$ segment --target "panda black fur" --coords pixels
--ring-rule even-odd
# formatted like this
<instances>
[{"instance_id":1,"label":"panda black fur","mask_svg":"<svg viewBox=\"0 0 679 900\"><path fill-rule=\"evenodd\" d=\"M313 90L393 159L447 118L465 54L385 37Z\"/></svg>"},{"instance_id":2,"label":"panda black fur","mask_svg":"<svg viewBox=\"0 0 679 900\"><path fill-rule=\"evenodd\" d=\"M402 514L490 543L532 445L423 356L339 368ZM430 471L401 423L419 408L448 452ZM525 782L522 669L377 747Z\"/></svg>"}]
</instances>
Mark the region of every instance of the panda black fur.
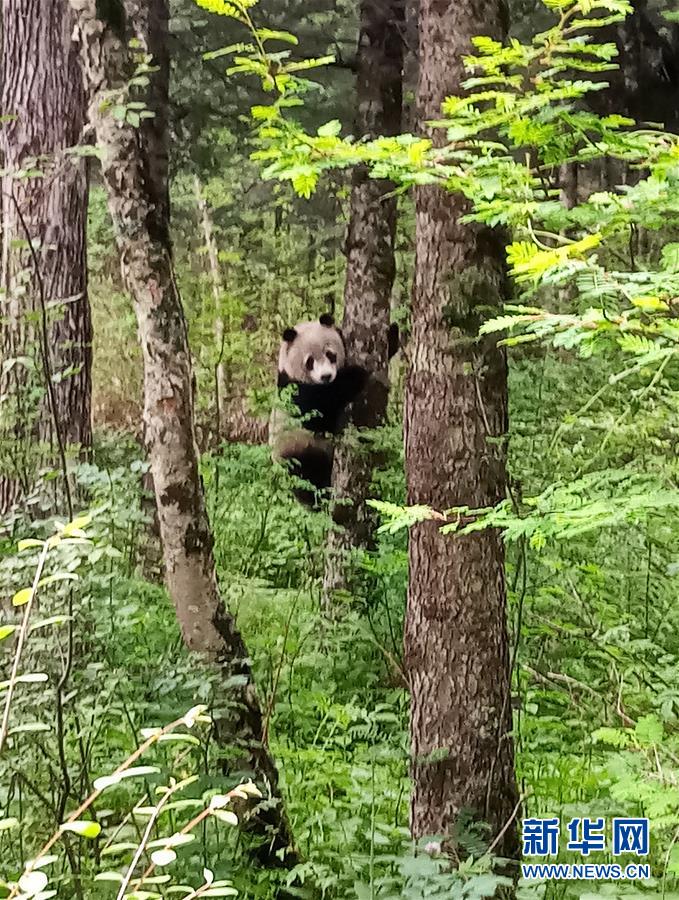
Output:
<instances>
[{"instance_id":1,"label":"panda black fur","mask_svg":"<svg viewBox=\"0 0 679 900\"><path fill-rule=\"evenodd\" d=\"M315 321L301 323L283 333L278 362L278 389L282 390L293 385L292 399L301 417L301 422L296 425L278 410L274 411L270 431L274 459L288 465L293 474L312 485L313 489L297 489L294 496L307 506L316 506L319 493L331 486L334 447L331 438L341 433L347 422L347 407L356 399L368 382L370 374L366 369L347 363L347 353L341 332L335 327L332 316L325 314ZM389 333L390 357L397 350L398 331L392 326Z\"/></svg>"}]
</instances>

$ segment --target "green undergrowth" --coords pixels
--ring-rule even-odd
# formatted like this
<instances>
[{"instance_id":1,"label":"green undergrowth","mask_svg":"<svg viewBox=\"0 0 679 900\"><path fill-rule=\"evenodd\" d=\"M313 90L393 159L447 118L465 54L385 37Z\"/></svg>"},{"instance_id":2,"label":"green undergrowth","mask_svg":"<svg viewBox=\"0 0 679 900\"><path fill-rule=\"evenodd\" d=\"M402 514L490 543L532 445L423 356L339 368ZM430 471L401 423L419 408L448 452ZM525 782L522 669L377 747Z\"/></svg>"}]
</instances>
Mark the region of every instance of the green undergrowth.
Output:
<instances>
[{"instance_id":1,"label":"green undergrowth","mask_svg":"<svg viewBox=\"0 0 679 900\"><path fill-rule=\"evenodd\" d=\"M253 663L270 746L280 768L283 791L304 862L294 876L301 897L313 882L328 897L489 897L497 885L483 858L484 835L460 830L459 859L482 858L455 877L430 853L414 854L408 839L408 704L401 671L401 638L407 575L406 536L381 534L377 551L356 561L356 587L331 623L322 615L321 584L326 515L306 512L291 499L285 475L270 464L268 448L227 445L204 460L203 475L215 537L215 556L224 598L241 629ZM587 527L566 539L520 540L508 546L509 619L515 664L513 687L518 772L526 815L650 816L654 881L644 887L600 886L602 896L658 896L675 897L679 855L674 842L679 814L679 693L676 526L673 516L658 513L607 528ZM4 762L0 798L6 816L22 810L23 842L0 830L2 858L11 861L48 830L55 811L46 809L36 790L55 779L62 745L72 781L71 796L134 749L140 727L166 723L196 702L220 702L220 684L183 649L170 603L163 588L157 543L150 529L150 504L141 487L145 467L135 446L111 435L100 437L94 463L77 469L81 502L93 512L90 546L70 550L59 566L80 577L78 582L57 582L46 591L40 616L73 614L73 664L63 705L66 736L61 743L54 726L54 693L67 626L32 633L27 660L49 676L46 683L22 685L14 700L12 754ZM625 408L615 395L591 405L589 426L571 435L569 421L606 378L591 361L564 366L548 356L517 358L512 368L510 465L514 490L532 496L562 471L566 482L605 469L624 470L630 428L649 468L671 480L677 466L668 449L677 436L665 409L674 402L671 379L658 387L661 410L648 406L616 426ZM252 872L239 839L206 835L181 853L178 872L190 879L209 860L217 876L231 879L245 896L270 896L271 876ZM1 542L0 577L5 596L31 576L32 557L15 551L18 538L49 532L49 521L15 520ZM382 436L391 449L386 468L375 476L375 495L398 503L405 499L399 428L391 425ZM213 746L193 762L201 790L222 787ZM522 886L522 897L586 897L592 885ZM105 828L116 825L135 795L122 792L100 816ZM86 884L98 865L90 849L82 847L81 869ZM601 495L615 499L618 482L601 478ZM610 431L595 470L587 464ZM557 433L545 434L545 421L563 423ZM91 896L110 896L103 884ZM107 861L115 869L125 857Z\"/></svg>"}]
</instances>

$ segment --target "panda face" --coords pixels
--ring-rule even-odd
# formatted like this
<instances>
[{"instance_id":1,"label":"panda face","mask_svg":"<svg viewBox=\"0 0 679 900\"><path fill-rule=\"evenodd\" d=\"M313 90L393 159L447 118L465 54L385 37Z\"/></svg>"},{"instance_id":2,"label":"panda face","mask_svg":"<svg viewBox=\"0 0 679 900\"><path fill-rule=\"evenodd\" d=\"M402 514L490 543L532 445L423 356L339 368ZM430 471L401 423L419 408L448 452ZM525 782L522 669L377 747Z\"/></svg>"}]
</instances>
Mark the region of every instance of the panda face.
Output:
<instances>
[{"instance_id":1,"label":"panda face","mask_svg":"<svg viewBox=\"0 0 679 900\"><path fill-rule=\"evenodd\" d=\"M309 374L310 382L318 384L331 383L335 380L337 372L337 354L330 346L322 347L322 353L308 353L304 362L305 368Z\"/></svg>"},{"instance_id":2,"label":"panda face","mask_svg":"<svg viewBox=\"0 0 679 900\"><path fill-rule=\"evenodd\" d=\"M324 316L320 321L302 323L284 333L279 356L279 372L284 372L290 380L301 383L322 385L333 383L339 370L345 365L345 351L342 338L329 317Z\"/></svg>"}]
</instances>

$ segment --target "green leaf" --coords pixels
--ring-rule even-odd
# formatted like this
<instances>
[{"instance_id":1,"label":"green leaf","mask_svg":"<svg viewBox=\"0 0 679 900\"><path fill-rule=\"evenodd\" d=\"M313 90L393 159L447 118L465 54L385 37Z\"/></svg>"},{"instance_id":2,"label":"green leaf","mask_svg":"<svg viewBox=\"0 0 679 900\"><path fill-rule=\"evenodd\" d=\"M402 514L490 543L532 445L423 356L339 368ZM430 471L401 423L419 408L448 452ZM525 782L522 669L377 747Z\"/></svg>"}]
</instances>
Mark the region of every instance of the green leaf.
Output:
<instances>
[{"instance_id":1,"label":"green leaf","mask_svg":"<svg viewBox=\"0 0 679 900\"><path fill-rule=\"evenodd\" d=\"M46 627L54 625L61 625L73 620L73 616L63 615L57 615L41 620L31 624L31 632Z\"/></svg>"},{"instance_id":2,"label":"green leaf","mask_svg":"<svg viewBox=\"0 0 679 900\"><path fill-rule=\"evenodd\" d=\"M199 739L194 735L182 732L178 732L174 733L164 734L158 738L158 743L179 743L190 744L196 746L200 746L201 743Z\"/></svg>"},{"instance_id":3,"label":"green leaf","mask_svg":"<svg viewBox=\"0 0 679 900\"><path fill-rule=\"evenodd\" d=\"M49 585L66 581L74 582L80 580L77 574L69 572L59 572L42 578L38 583L39 587L49 586Z\"/></svg>"},{"instance_id":4,"label":"green leaf","mask_svg":"<svg viewBox=\"0 0 679 900\"><path fill-rule=\"evenodd\" d=\"M160 867L172 864L177 858L177 854L170 848L166 848L154 851L151 853L151 860L155 865Z\"/></svg>"},{"instance_id":5,"label":"green leaf","mask_svg":"<svg viewBox=\"0 0 679 900\"><path fill-rule=\"evenodd\" d=\"M658 744L662 743L663 737L663 726L661 721L654 714L649 714L639 719L635 727L635 735L641 744L645 745Z\"/></svg>"},{"instance_id":6,"label":"green leaf","mask_svg":"<svg viewBox=\"0 0 679 900\"><path fill-rule=\"evenodd\" d=\"M221 57L225 55L229 55L235 53L254 53L256 49L254 44L241 42L229 45L214 51L210 51L203 54L203 59L208 60L213 60Z\"/></svg>"},{"instance_id":7,"label":"green leaf","mask_svg":"<svg viewBox=\"0 0 679 900\"><path fill-rule=\"evenodd\" d=\"M137 844L133 842L120 842L118 843L109 845L108 847L104 847L101 851L101 856L116 855L131 852L137 850Z\"/></svg>"},{"instance_id":8,"label":"green leaf","mask_svg":"<svg viewBox=\"0 0 679 900\"><path fill-rule=\"evenodd\" d=\"M36 722L32 722L19 725L12 728L9 732L9 734L27 733L40 733L49 732L52 730L52 726L46 723Z\"/></svg>"},{"instance_id":9,"label":"green leaf","mask_svg":"<svg viewBox=\"0 0 679 900\"><path fill-rule=\"evenodd\" d=\"M336 119L327 122L319 127L317 131L317 135L324 137L335 137L340 133L342 126L340 121Z\"/></svg>"},{"instance_id":10,"label":"green leaf","mask_svg":"<svg viewBox=\"0 0 679 900\"><path fill-rule=\"evenodd\" d=\"M592 739L597 743L601 743L620 748L627 746L629 743L629 737L627 733L621 730L608 727L603 727L596 730L592 735Z\"/></svg>"},{"instance_id":11,"label":"green leaf","mask_svg":"<svg viewBox=\"0 0 679 900\"><path fill-rule=\"evenodd\" d=\"M32 870L41 869L47 866L59 861L59 856L55 855L48 855L37 858L30 863Z\"/></svg>"},{"instance_id":12,"label":"green leaf","mask_svg":"<svg viewBox=\"0 0 679 900\"><path fill-rule=\"evenodd\" d=\"M195 835L190 833L184 834L178 832L165 838L161 838L148 843L148 847L151 849L158 848L172 848L186 845L193 842L196 838Z\"/></svg>"},{"instance_id":13,"label":"green leaf","mask_svg":"<svg viewBox=\"0 0 679 900\"><path fill-rule=\"evenodd\" d=\"M14 625L4 625L0 627L0 641L4 640L11 635L16 631L18 626Z\"/></svg>"},{"instance_id":14,"label":"green leaf","mask_svg":"<svg viewBox=\"0 0 679 900\"><path fill-rule=\"evenodd\" d=\"M44 872L38 871L32 871L22 875L19 881L19 886L24 894L28 897L34 897L42 892L48 884L48 877Z\"/></svg>"},{"instance_id":15,"label":"green leaf","mask_svg":"<svg viewBox=\"0 0 679 900\"><path fill-rule=\"evenodd\" d=\"M14 680L15 685L21 683L26 684L43 683L48 681L48 675L45 673L31 673L23 675L17 676ZM12 682L11 680L0 682L0 690L8 688Z\"/></svg>"},{"instance_id":16,"label":"green leaf","mask_svg":"<svg viewBox=\"0 0 679 900\"><path fill-rule=\"evenodd\" d=\"M229 886L225 886L223 887L212 887L207 890L200 892L200 897L231 897L239 895L237 889Z\"/></svg>"},{"instance_id":17,"label":"green leaf","mask_svg":"<svg viewBox=\"0 0 679 900\"><path fill-rule=\"evenodd\" d=\"M36 539L24 539L19 541L17 546L20 552L26 549L40 547L41 549L44 545L44 542Z\"/></svg>"},{"instance_id":18,"label":"green leaf","mask_svg":"<svg viewBox=\"0 0 679 900\"><path fill-rule=\"evenodd\" d=\"M228 810L214 808L211 809L211 813L214 817L223 822L232 826L237 826L239 823L236 814Z\"/></svg>"},{"instance_id":19,"label":"green leaf","mask_svg":"<svg viewBox=\"0 0 679 900\"><path fill-rule=\"evenodd\" d=\"M60 827L60 832L70 832L84 838L93 839L99 836L101 829L101 825L97 822L85 820L76 821L63 823Z\"/></svg>"},{"instance_id":20,"label":"green leaf","mask_svg":"<svg viewBox=\"0 0 679 900\"><path fill-rule=\"evenodd\" d=\"M24 588L17 592L12 599L12 605L16 607L24 605L29 602L32 598L33 594L33 588Z\"/></svg>"},{"instance_id":21,"label":"green leaf","mask_svg":"<svg viewBox=\"0 0 679 900\"><path fill-rule=\"evenodd\" d=\"M270 40L276 40L295 45L299 43L298 38L293 34L286 31L274 30L267 28L260 28L255 31L256 36L263 42Z\"/></svg>"},{"instance_id":22,"label":"green leaf","mask_svg":"<svg viewBox=\"0 0 679 900\"><path fill-rule=\"evenodd\" d=\"M94 785L95 790L102 791L109 787L114 786L127 779L151 775L159 774L160 770L157 766L140 766L138 767L133 767L121 772L101 777L95 780Z\"/></svg>"}]
</instances>

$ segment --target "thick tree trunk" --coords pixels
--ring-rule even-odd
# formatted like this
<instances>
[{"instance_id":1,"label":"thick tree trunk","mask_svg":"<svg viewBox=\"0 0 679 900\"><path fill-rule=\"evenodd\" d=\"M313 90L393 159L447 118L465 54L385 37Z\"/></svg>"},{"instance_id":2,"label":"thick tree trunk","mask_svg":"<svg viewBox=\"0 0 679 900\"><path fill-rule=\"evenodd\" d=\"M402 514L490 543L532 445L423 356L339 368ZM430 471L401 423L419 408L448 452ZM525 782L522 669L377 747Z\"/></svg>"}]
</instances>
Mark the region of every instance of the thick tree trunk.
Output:
<instances>
[{"instance_id":1,"label":"thick tree trunk","mask_svg":"<svg viewBox=\"0 0 679 900\"><path fill-rule=\"evenodd\" d=\"M102 152L102 171L120 253L122 276L134 302L144 363L144 422L156 497L167 584L186 646L206 657L221 669L228 696L219 705L225 710L216 722L218 739L224 747L236 747L234 768L249 767L266 780L277 804L253 824L268 839L261 849L263 862L280 865L275 852L286 849L286 863L295 860L292 838L277 788L277 769L263 741L263 721L244 642L221 598L216 580L212 536L204 502L195 437L192 369L185 318L173 270L169 234L166 178L147 178L154 161L166 159L167 133L161 128L141 131L112 117L105 101L125 102L132 65L127 48L127 37L134 36L148 48L147 28L164 44L167 15L167 0L126 2L129 33L98 18L99 0L69 0L78 17L78 36L90 94L89 116ZM151 88L147 102L166 102L168 70L161 53L157 78L163 82ZM162 109L155 124L165 120Z\"/></svg>"},{"instance_id":2,"label":"thick tree trunk","mask_svg":"<svg viewBox=\"0 0 679 900\"><path fill-rule=\"evenodd\" d=\"M388 390L388 335L391 293L395 272L394 248L397 208L392 181L371 179L364 168L358 167L353 174L349 227L346 241L347 267L344 297L343 334L353 362L373 373L368 387L353 405L352 422L355 427L374 428L382 422L386 413ZM397 134L401 130L403 38L403 0L363 0L360 9L357 88L357 133L372 137ZM346 588L347 554L353 549L370 545L374 521L366 505L375 458L368 442L363 445L351 435L336 447L333 474L334 503L333 516L335 527L329 532L323 593L329 607L334 593Z\"/></svg>"},{"instance_id":3,"label":"thick tree trunk","mask_svg":"<svg viewBox=\"0 0 679 900\"><path fill-rule=\"evenodd\" d=\"M22 357L35 359L34 378L23 363L17 363L1 377L0 391L7 398L3 418L18 458L29 460L28 447L37 438L54 443L59 436L64 443L91 446L91 321L87 294L86 249L87 180L85 160L63 152L81 141L85 104L78 54L71 40L73 21L69 7L53 0L5 0L2 10L1 114L10 117L0 128L1 161L9 173L3 177L1 206L3 245L0 304L2 357L6 360ZM30 471L17 478L17 472L3 465L0 492L0 508L5 509L30 485ZM52 405L36 403L34 389L52 375ZM43 177L27 178L13 174L33 160ZM54 410L59 423L60 436L54 433Z\"/></svg>"},{"instance_id":4,"label":"thick tree trunk","mask_svg":"<svg viewBox=\"0 0 679 900\"><path fill-rule=\"evenodd\" d=\"M489 530L469 537L442 536L436 523L429 521L412 529L409 550L410 572L405 638L405 659L411 690L411 743L413 788L410 825L414 837L451 833L463 808L489 824L495 838L516 812L517 795L513 767L508 640L505 617L504 557L501 536ZM461 198L429 185L416 190L416 269L413 295L405 410L405 442L409 504L427 504L439 510L461 505L486 508L504 497L507 384L505 355L494 342L475 339L483 316L500 305L506 296L502 235L459 222L467 207ZM422 0L419 11L420 49L418 116L421 123L439 117L442 99L459 92L463 73L462 60L473 34L501 36L504 30L498 0L459 0L455 4ZM509 826L495 851L509 855L516 851L516 829ZM443 141L446 135L436 132L434 141Z\"/></svg>"}]
</instances>

